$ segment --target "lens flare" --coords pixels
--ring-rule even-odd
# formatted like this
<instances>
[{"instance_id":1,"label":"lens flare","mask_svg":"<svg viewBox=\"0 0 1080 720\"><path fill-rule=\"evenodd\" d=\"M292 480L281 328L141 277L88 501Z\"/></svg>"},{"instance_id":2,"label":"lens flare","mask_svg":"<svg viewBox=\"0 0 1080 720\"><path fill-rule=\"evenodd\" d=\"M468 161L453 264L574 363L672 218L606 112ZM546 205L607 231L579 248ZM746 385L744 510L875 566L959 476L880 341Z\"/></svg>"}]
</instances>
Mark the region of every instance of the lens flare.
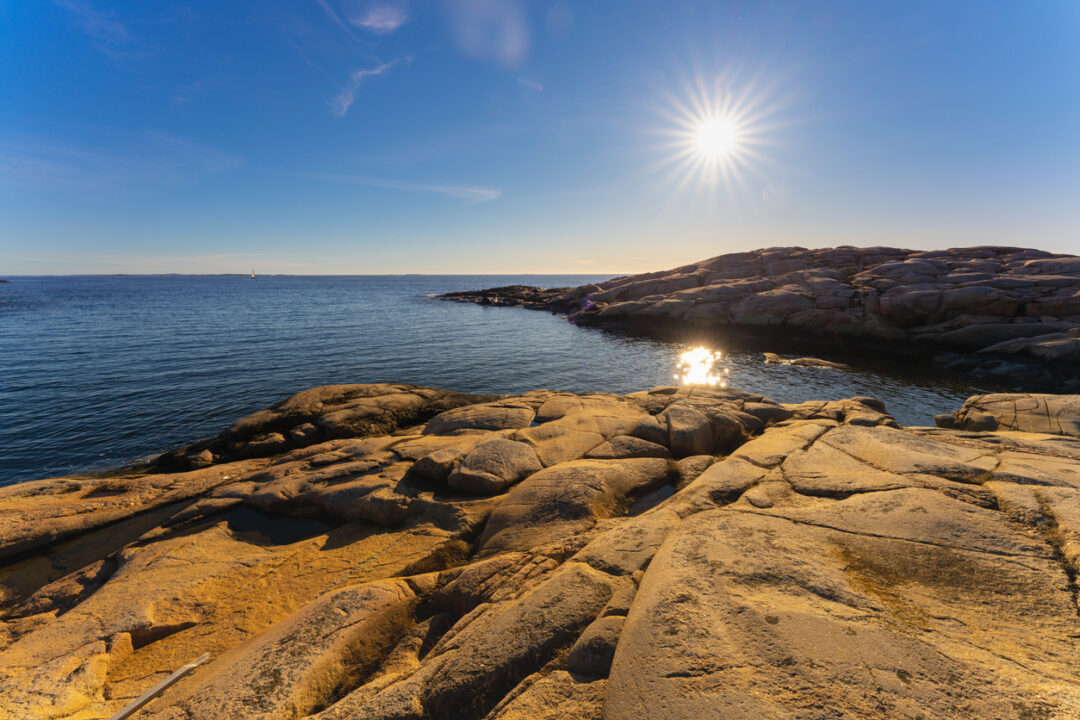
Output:
<instances>
[{"instance_id":1,"label":"lens flare","mask_svg":"<svg viewBox=\"0 0 1080 720\"><path fill-rule=\"evenodd\" d=\"M728 118L720 117L704 119L696 129L694 141L697 153L706 158L713 159L721 159L738 147L739 135L734 123Z\"/></svg>"},{"instance_id":2,"label":"lens flare","mask_svg":"<svg viewBox=\"0 0 1080 720\"><path fill-rule=\"evenodd\" d=\"M699 346L686 351L680 354L677 365L682 374L674 376L683 384L726 387L725 375L729 372L725 369L719 374L714 372L714 367L722 358L722 353L718 351L712 351L704 347Z\"/></svg>"},{"instance_id":3,"label":"lens flare","mask_svg":"<svg viewBox=\"0 0 1080 720\"><path fill-rule=\"evenodd\" d=\"M775 119L781 108L780 101L774 99L775 91L762 83L760 77L739 81L728 72L709 78L699 75L661 90L662 99L656 107L666 127L657 130L668 139L661 147L665 156L655 167L668 170L677 192L697 190L711 196L721 187L731 191L745 191L767 181L766 168L774 163L761 151L774 142L769 138L778 125Z\"/></svg>"}]
</instances>

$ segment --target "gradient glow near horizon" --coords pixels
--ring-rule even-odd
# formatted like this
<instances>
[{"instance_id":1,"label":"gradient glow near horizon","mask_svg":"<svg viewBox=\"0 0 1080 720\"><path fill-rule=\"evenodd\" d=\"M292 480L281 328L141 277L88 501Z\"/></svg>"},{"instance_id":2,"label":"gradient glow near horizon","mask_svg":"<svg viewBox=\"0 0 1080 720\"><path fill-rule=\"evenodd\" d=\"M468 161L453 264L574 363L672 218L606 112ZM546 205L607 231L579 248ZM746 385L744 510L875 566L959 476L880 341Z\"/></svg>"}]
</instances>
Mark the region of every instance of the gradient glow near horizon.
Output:
<instances>
[{"instance_id":1,"label":"gradient glow near horizon","mask_svg":"<svg viewBox=\"0 0 1080 720\"><path fill-rule=\"evenodd\" d=\"M666 268L720 254L772 245L887 244L916 249L993 243L1080 253L1080 4L956 2L859 3L446 0L273 0L235 4L46 0L0 5L0 275L130 272L395 273L626 273Z\"/></svg>"}]
</instances>

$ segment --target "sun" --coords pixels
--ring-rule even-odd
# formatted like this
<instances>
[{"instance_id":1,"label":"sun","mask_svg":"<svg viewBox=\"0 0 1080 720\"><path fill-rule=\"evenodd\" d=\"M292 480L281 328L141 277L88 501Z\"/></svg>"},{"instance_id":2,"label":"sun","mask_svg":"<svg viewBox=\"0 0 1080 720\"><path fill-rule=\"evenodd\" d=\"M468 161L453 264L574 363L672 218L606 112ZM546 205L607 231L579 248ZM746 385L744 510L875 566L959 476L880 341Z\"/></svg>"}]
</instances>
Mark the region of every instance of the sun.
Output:
<instances>
[{"instance_id":1,"label":"sun","mask_svg":"<svg viewBox=\"0 0 1080 720\"><path fill-rule=\"evenodd\" d=\"M729 117L709 117L701 120L694 132L694 148L696 152L702 159L713 161L723 159L738 148L739 136L736 124Z\"/></svg>"},{"instance_id":2,"label":"sun","mask_svg":"<svg viewBox=\"0 0 1080 720\"><path fill-rule=\"evenodd\" d=\"M776 126L774 115L779 109L768 90L751 81L742 84L727 74L708 80L698 76L682 83L675 82L660 91L662 102L657 103L656 110L666 125L657 132L667 140L658 148L666 155L654 167L668 170L676 193L695 189L709 197L716 197L716 190L725 189L729 192L744 192L763 177L764 166L772 163L761 151L773 143L769 136Z\"/></svg>"}]
</instances>

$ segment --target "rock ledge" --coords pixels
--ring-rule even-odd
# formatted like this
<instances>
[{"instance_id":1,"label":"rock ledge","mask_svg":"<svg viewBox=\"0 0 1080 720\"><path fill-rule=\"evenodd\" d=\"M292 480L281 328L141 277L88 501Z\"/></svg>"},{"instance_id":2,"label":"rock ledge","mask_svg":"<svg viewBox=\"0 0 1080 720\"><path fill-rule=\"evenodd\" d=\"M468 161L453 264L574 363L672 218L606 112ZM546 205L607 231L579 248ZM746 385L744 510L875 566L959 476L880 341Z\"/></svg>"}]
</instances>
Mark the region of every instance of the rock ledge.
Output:
<instances>
[{"instance_id":1,"label":"rock ledge","mask_svg":"<svg viewBox=\"0 0 1080 720\"><path fill-rule=\"evenodd\" d=\"M785 405L745 391L666 386L624 396L537 391L515 396L470 396L406 384L315 387L235 423L217 439L162 456L157 464L100 475L50 478L0 489L0 720L86 720L110 716L180 666L207 652L212 657L139 712L139 718L166 720L309 720L745 718L1070 718L1080 716L1080 659L1077 573L1080 565L1080 396L992 395L973 398L936 428L900 428L880 401L866 397Z\"/></svg>"},{"instance_id":2,"label":"rock ledge","mask_svg":"<svg viewBox=\"0 0 1080 720\"><path fill-rule=\"evenodd\" d=\"M1011 386L1058 391L1080 389L1080 257L1010 247L973 247L921 252L887 247L844 247L824 249L781 247L719 256L675 269L612 279L599 285L544 290L522 286L446 294L443 299L494 305L513 305L564 312L572 322L665 337L715 335L728 349L747 344L776 352L819 351L844 359L884 354L919 358L958 372L1008 380Z\"/></svg>"}]
</instances>

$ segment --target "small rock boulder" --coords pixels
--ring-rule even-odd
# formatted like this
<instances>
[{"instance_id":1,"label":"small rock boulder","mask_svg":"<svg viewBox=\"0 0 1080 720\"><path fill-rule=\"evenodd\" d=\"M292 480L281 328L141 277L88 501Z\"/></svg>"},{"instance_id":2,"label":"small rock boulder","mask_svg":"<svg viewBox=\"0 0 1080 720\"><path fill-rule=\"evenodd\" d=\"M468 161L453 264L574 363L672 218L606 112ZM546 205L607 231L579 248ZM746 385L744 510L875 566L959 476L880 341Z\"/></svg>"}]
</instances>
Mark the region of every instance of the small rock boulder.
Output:
<instances>
[{"instance_id":1,"label":"small rock boulder","mask_svg":"<svg viewBox=\"0 0 1080 720\"><path fill-rule=\"evenodd\" d=\"M436 482L445 482L450 474L462 461L463 455L459 450L444 448L433 452L418 459L412 467L412 472Z\"/></svg>"},{"instance_id":2,"label":"small rock boulder","mask_svg":"<svg viewBox=\"0 0 1080 720\"><path fill-rule=\"evenodd\" d=\"M587 627L572 648L567 659L567 669L571 672L594 677L607 677L622 628L627 618L616 615L607 615L596 620Z\"/></svg>"},{"instance_id":3,"label":"small rock boulder","mask_svg":"<svg viewBox=\"0 0 1080 720\"><path fill-rule=\"evenodd\" d=\"M661 415L668 425L669 443L672 453L676 457L711 454L713 450L713 428L707 416L692 407L676 404L667 408Z\"/></svg>"},{"instance_id":4,"label":"small rock boulder","mask_svg":"<svg viewBox=\"0 0 1080 720\"><path fill-rule=\"evenodd\" d=\"M460 465L449 474L447 482L452 489L479 495L494 495L502 492L507 488L535 472L542 470L543 466L532 447L525 443L503 438L498 438L479 445L466 456Z\"/></svg>"},{"instance_id":5,"label":"small rock boulder","mask_svg":"<svg viewBox=\"0 0 1080 720\"><path fill-rule=\"evenodd\" d=\"M503 406L492 404L476 404L457 408L444 412L434 417L423 430L424 434L449 434L462 431L496 430L528 427L532 421L535 413L531 408L516 406Z\"/></svg>"}]
</instances>

